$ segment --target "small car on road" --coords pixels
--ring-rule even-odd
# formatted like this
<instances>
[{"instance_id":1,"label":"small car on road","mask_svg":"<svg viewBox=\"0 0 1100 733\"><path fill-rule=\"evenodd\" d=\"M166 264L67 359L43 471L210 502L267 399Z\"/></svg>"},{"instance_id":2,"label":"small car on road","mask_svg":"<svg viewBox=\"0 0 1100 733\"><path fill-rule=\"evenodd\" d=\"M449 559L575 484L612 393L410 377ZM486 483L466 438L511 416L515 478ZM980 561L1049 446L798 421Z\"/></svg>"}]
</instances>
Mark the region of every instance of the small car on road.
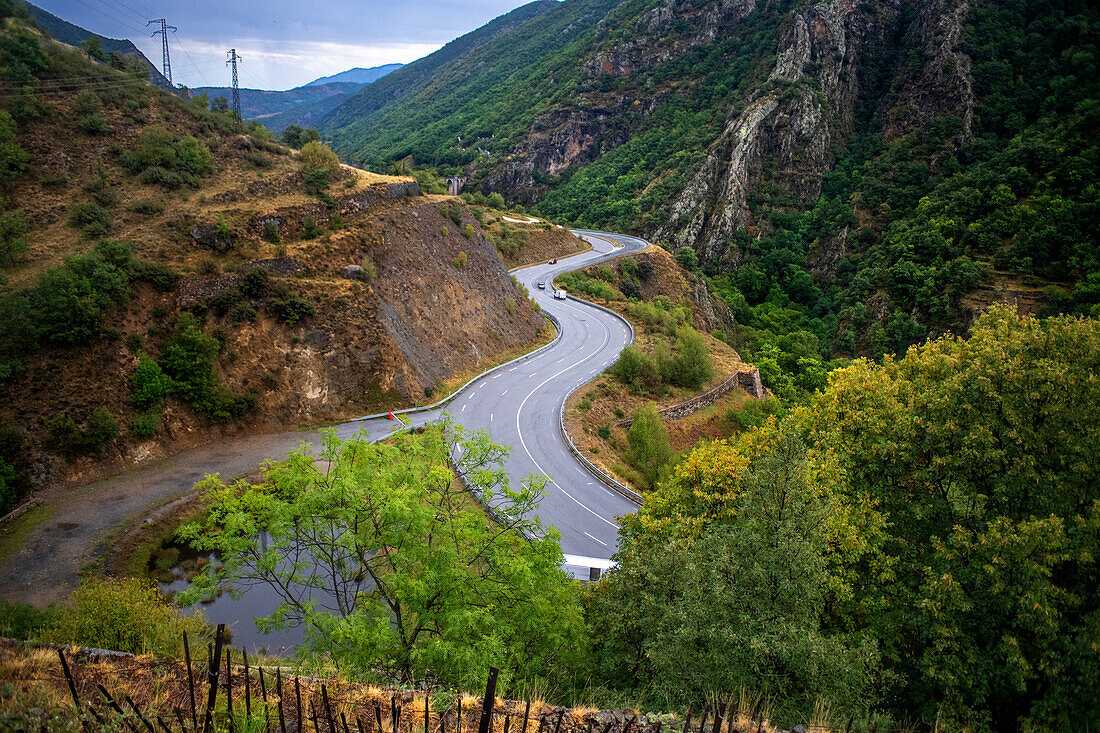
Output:
<instances>
[{"instance_id":1,"label":"small car on road","mask_svg":"<svg viewBox=\"0 0 1100 733\"><path fill-rule=\"evenodd\" d=\"M553 258L549 260L548 263L549 264L554 265L552 264L557 264L557 258Z\"/></svg>"},{"instance_id":2,"label":"small car on road","mask_svg":"<svg viewBox=\"0 0 1100 733\"><path fill-rule=\"evenodd\" d=\"M540 289L545 289L546 287L546 282L544 281L538 281L537 286Z\"/></svg>"}]
</instances>

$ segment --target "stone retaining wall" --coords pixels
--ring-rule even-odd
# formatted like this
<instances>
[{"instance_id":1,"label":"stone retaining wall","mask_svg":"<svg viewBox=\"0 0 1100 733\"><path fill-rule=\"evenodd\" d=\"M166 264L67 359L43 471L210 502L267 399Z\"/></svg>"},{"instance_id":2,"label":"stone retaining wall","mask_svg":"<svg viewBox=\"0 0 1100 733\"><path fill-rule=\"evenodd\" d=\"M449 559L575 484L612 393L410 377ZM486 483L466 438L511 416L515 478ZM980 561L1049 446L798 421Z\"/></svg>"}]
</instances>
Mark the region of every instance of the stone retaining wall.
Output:
<instances>
[{"instance_id":1,"label":"stone retaining wall","mask_svg":"<svg viewBox=\"0 0 1100 733\"><path fill-rule=\"evenodd\" d=\"M749 394L757 399L763 398L764 392L758 368L754 367L749 371L739 371L732 374L719 385L704 393L677 404L666 407L658 410L658 414L665 420L679 420L703 408L711 405L737 387L744 388ZM633 419L627 418L616 423L618 427L629 428Z\"/></svg>"}]
</instances>

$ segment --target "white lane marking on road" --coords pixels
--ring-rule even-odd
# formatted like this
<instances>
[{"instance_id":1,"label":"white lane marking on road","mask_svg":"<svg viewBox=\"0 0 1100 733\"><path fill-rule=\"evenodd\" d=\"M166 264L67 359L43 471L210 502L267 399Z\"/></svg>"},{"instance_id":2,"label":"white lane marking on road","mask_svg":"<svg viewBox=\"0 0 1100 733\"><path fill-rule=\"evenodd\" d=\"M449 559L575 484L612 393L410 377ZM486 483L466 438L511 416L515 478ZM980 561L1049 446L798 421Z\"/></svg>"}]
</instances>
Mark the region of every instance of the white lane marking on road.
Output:
<instances>
[{"instance_id":1,"label":"white lane marking on road","mask_svg":"<svg viewBox=\"0 0 1100 733\"><path fill-rule=\"evenodd\" d=\"M507 370L509 372L515 371L518 367L519 366L515 366Z\"/></svg>"},{"instance_id":2,"label":"white lane marking on road","mask_svg":"<svg viewBox=\"0 0 1100 733\"><path fill-rule=\"evenodd\" d=\"M467 404L464 403L462 406L460 411L464 411L466 408Z\"/></svg>"},{"instance_id":3,"label":"white lane marking on road","mask_svg":"<svg viewBox=\"0 0 1100 733\"><path fill-rule=\"evenodd\" d=\"M496 379L503 375L502 374L498 373L497 373L491 378Z\"/></svg>"},{"instance_id":4,"label":"white lane marking on road","mask_svg":"<svg viewBox=\"0 0 1100 733\"><path fill-rule=\"evenodd\" d=\"M490 413L490 423L494 422L493 421L493 413Z\"/></svg>"},{"instance_id":5,"label":"white lane marking on road","mask_svg":"<svg viewBox=\"0 0 1100 733\"><path fill-rule=\"evenodd\" d=\"M582 532L591 539L597 542L603 546L606 547L609 545L586 531Z\"/></svg>"},{"instance_id":6,"label":"white lane marking on road","mask_svg":"<svg viewBox=\"0 0 1100 733\"><path fill-rule=\"evenodd\" d=\"M507 394L509 390L507 389L506 389L501 393L501 397L502 397Z\"/></svg>"},{"instance_id":7,"label":"white lane marking on road","mask_svg":"<svg viewBox=\"0 0 1100 733\"><path fill-rule=\"evenodd\" d=\"M524 406L527 400L544 385L566 371L585 362L600 353L610 340L610 330L604 327L604 342L596 351L575 364L566 367L557 373L549 377L533 389L521 402L516 411L516 427L521 445L528 456L539 472L547 476L549 482L560 490L565 495L594 516L611 526L618 528L616 523L607 519L583 503L552 479L532 455L524 439L520 425L520 417Z\"/></svg>"}]
</instances>

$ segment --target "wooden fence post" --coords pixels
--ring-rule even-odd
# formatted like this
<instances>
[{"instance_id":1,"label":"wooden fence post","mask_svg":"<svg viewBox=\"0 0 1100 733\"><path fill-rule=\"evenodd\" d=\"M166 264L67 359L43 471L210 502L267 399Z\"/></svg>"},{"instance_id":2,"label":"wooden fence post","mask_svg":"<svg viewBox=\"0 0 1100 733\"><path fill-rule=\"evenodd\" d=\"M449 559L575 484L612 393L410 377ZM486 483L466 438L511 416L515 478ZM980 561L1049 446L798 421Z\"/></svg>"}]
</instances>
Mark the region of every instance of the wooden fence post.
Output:
<instances>
[{"instance_id":1,"label":"wooden fence post","mask_svg":"<svg viewBox=\"0 0 1100 733\"><path fill-rule=\"evenodd\" d=\"M496 688L499 671L497 668L490 667L485 693L483 699L481 718L479 725L479 733L489 733L495 704Z\"/></svg>"},{"instance_id":2,"label":"wooden fence post","mask_svg":"<svg viewBox=\"0 0 1100 733\"><path fill-rule=\"evenodd\" d=\"M220 657L225 627L225 624L218 624L213 648L210 652L210 662L207 673L209 689L204 724L204 731L212 731L213 725L212 717L216 701L220 664Z\"/></svg>"},{"instance_id":3,"label":"wooden fence post","mask_svg":"<svg viewBox=\"0 0 1100 733\"><path fill-rule=\"evenodd\" d=\"M231 666L231 650L226 648L225 660L227 679L227 712L229 719L229 730L232 731L235 729L233 717L232 679Z\"/></svg>"},{"instance_id":4,"label":"wooden fence post","mask_svg":"<svg viewBox=\"0 0 1100 733\"><path fill-rule=\"evenodd\" d=\"M198 731L195 694L193 674L187 632L183 630L183 640L189 692L192 727L192 731ZM181 729L183 727L181 721Z\"/></svg>"},{"instance_id":5,"label":"wooden fence post","mask_svg":"<svg viewBox=\"0 0 1100 733\"><path fill-rule=\"evenodd\" d=\"M522 733L527 733L528 723L531 704L529 699L526 703L523 721Z\"/></svg>"},{"instance_id":6,"label":"wooden fence post","mask_svg":"<svg viewBox=\"0 0 1100 733\"><path fill-rule=\"evenodd\" d=\"M244 669L244 687L245 693L246 719L250 719L251 712L250 697L250 679L249 666L246 649L243 646L241 650Z\"/></svg>"}]
</instances>

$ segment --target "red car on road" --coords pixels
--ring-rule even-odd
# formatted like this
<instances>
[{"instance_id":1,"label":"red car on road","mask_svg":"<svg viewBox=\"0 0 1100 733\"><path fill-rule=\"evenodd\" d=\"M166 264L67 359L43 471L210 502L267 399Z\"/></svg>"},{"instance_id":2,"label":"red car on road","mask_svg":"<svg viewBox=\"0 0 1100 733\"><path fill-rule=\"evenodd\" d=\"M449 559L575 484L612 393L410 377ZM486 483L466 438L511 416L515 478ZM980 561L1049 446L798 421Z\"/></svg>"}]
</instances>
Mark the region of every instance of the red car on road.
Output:
<instances>
[{"instance_id":1,"label":"red car on road","mask_svg":"<svg viewBox=\"0 0 1100 733\"><path fill-rule=\"evenodd\" d=\"M548 264L555 264L557 263L557 259L555 258L549 260Z\"/></svg>"}]
</instances>

